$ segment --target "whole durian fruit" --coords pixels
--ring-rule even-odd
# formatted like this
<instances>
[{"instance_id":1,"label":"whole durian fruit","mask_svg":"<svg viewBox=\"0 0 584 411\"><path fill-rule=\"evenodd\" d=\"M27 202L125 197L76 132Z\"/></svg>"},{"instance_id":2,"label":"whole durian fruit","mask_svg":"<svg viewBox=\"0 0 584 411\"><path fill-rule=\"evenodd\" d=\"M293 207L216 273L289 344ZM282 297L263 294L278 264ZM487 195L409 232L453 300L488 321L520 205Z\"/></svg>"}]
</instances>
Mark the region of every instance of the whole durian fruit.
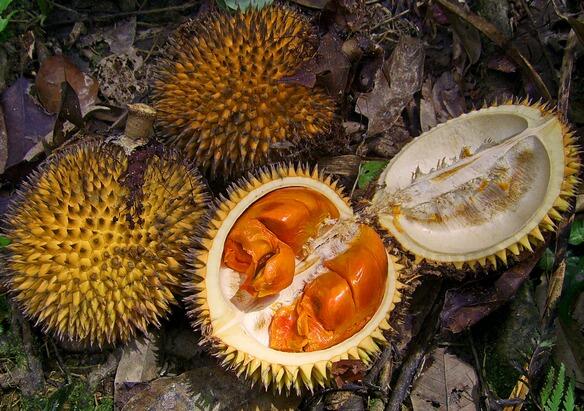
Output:
<instances>
[{"instance_id":1,"label":"whole durian fruit","mask_svg":"<svg viewBox=\"0 0 584 411\"><path fill-rule=\"evenodd\" d=\"M136 150L129 156L117 145L88 141L65 149L48 160L17 192L6 217L6 234L12 241L8 248L6 283L14 299L26 315L47 331L62 339L100 345L126 341L139 331L144 332L150 324L159 325L160 319L168 313L180 286L185 252L189 245L189 237L202 219L207 201L207 196L197 171L175 153L148 147Z\"/></svg>"},{"instance_id":2,"label":"whole durian fruit","mask_svg":"<svg viewBox=\"0 0 584 411\"><path fill-rule=\"evenodd\" d=\"M261 10L252 9L232 14L214 14L202 21L193 21L182 26L170 40L169 57L159 65L158 79L154 84L154 105L158 112L158 121L164 138L169 144L183 149L203 167L213 174L229 175L267 162L270 153L278 146L288 147L299 140L314 140L319 135L327 132L333 119L334 101L319 87L310 88L288 81L315 53L311 26L305 18L293 10L280 7L268 7Z\"/></svg>"}]
</instances>

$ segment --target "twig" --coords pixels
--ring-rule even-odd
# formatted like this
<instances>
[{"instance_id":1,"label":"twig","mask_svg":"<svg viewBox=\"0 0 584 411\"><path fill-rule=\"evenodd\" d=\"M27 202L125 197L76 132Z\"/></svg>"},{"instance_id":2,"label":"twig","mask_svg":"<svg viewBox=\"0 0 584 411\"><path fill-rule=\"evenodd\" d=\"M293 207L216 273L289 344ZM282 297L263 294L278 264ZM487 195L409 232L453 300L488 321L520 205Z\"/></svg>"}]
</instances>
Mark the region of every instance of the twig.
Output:
<instances>
[{"instance_id":1,"label":"twig","mask_svg":"<svg viewBox=\"0 0 584 411\"><path fill-rule=\"evenodd\" d=\"M372 383L377 380L382 370L383 366L387 363L391 363L393 359L393 349L392 345L388 345L384 350L380 356L372 367L367 374L363 382ZM380 387L383 389L383 386Z\"/></svg>"},{"instance_id":2,"label":"twig","mask_svg":"<svg viewBox=\"0 0 584 411\"><path fill-rule=\"evenodd\" d=\"M498 46L506 51L507 55L530 77L543 97L547 100L552 100L551 95L540 75L538 74L530 63L512 43L510 39L502 33L491 23L479 16L471 12L448 0L436 0L440 5L480 31Z\"/></svg>"},{"instance_id":3,"label":"twig","mask_svg":"<svg viewBox=\"0 0 584 411\"><path fill-rule=\"evenodd\" d=\"M372 385L369 386L356 384L347 384L341 388L326 388L318 392L311 396L306 396L303 400L299 406L299 410L311 410L313 406L323 399L326 395L339 392L348 392L362 396L369 396L371 393L371 391L378 391L378 388Z\"/></svg>"},{"instance_id":4,"label":"twig","mask_svg":"<svg viewBox=\"0 0 584 411\"><path fill-rule=\"evenodd\" d=\"M491 409L490 403L492 395L491 391L488 388L486 381L486 377L484 367L482 367L479 358L472 336L472 331L468 330L467 333L475 365L477 371L479 386L482 396L485 401L486 409Z\"/></svg>"},{"instance_id":5,"label":"twig","mask_svg":"<svg viewBox=\"0 0 584 411\"><path fill-rule=\"evenodd\" d=\"M89 16L82 14L77 11L57 3L52 3L55 7L76 15L76 22L82 21L83 22L103 22L127 17L162 13L174 11L184 11L194 7L201 3L197 1L192 1L180 5L144 10L139 10L107 14L96 16ZM58 22L46 25L48 27L54 27L73 23L71 20L66 22Z\"/></svg>"},{"instance_id":6,"label":"twig","mask_svg":"<svg viewBox=\"0 0 584 411\"><path fill-rule=\"evenodd\" d=\"M442 309L443 297L442 287L436 287L431 310L424 320L421 330L416 337L414 344L411 345L408 356L402 365L400 374L391 395L385 410L388 411L397 411L401 410L401 406L408 393L414 378L419 369L423 359L430 348L432 340L439 326L440 313Z\"/></svg>"},{"instance_id":7,"label":"twig","mask_svg":"<svg viewBox=\"0 0 584 411\"><path fill-rule=\"evenodd\" d=\"M558 111L562 117L563 120L566 121L568 112L571 82L574 60L574 52L577 42L577 37L573 29L569 33L566 46L564 52L560 73L560 79L558 95Z\"/></svg>"},{"instance_id":8,"label":"twig","mask_svg":"<svg viewBox=\"0 0 584 411\"><path fill-rule=\"evenodd\" d=\"M88 377L88 383L91 389L95 390L100 383L109 376L113 375L116 371L123 352L122 348L118 348L110 353L105 363L101 364L98 368L90 373Z\"/></svg>"},{"instance_id":9,"label":"twig","mask_svg":"<svg viewBox=\"0 0 584 411\"><path fill-rule=\"evenodd\" d=\"M68 369L65 365L57 347L53 339L54 338L48 337L56 357L58 366L65 376L67 385L71 382L71 377L70 373Z\"/></svg>"}]
</instances>

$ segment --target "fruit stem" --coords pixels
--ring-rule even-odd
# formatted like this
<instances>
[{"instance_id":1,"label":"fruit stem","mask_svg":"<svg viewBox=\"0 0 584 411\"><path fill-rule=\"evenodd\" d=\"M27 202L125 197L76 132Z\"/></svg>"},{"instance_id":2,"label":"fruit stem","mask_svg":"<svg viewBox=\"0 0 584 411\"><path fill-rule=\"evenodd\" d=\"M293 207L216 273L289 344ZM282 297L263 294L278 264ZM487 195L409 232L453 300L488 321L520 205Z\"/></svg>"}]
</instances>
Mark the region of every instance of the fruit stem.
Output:
<instances>
[{"instance_id":1,"label":"fruit stem","mask_svg":"<svg viewBox=\"0 0 584 411\"><path fill-rule=\"evenodd\" d=\"M156 116L156 111L151 107L145 104L139 103L134 104L128 104L128 117L125 129L125 136L135 142L146 143L152 134L154 121Z\"/></svg>"}]
</instances>

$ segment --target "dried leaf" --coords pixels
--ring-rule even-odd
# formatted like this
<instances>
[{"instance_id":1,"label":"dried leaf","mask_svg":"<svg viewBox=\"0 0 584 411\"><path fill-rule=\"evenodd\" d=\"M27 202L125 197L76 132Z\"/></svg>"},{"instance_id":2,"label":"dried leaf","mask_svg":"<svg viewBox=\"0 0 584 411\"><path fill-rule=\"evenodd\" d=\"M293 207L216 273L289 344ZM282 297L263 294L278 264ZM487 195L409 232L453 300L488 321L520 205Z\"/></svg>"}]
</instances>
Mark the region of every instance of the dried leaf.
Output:
<instances>
[{"instance_id":1,"label":"dried leaf","mask_svg":"<svg viewBox=\"0 0 584 411\"><path fill-rule=\"evenodd\" d=\"M513 73L517 71L516 65L504 55L495 55L488 59L487 66L490 69L496 70L505 73Z\"/></svg>"},{"instance_id":2,"label":"dried leaf","mask_svg":"<svg viewBox=\"0 0 584 411\"><path fill-rule=\"evenodd\" d=\"M436 117L440 123L452 118L457 117L463 114L466 110L466 103L459 86L454 80L452 73L448 72L444 72L436 81L432 91L434 106L436 113Z\"/></svg>"},{"instance_id":3,"label":"dried leaf","mask_svg":"<svg viewBox=\"0 0 584 411\"><path fill-rule=\"evenodd\" d=\"M437 348L431 354L428 360L430 364L428 368L424 370L420 377L414 382L411 395L412 406L414 411L437 410L462 410L467 411L478 410L479 395L478 390L478 377L474 368L454 355L447 353L445 348Z\"/></svg>"},{"instance_id":4,"label":"dried leaf","mask_svg":"<svg viewBox=\"0 0 584 411\"><path fill-rule=\"evenodd\" d=\"M422 41L418 39L409 37L402 37L390 57L377 72L375 76L375 85L372 92L360 95L357 100L356 111L366 116L369 120L367 135L371 136L384 131L395 123L404 108L411 100L416 92L420 90L422 83L424 52Z\"/></svg>"},{"instance_id":5,"label":"dried leaf","mask_svg":"<svg viewBox=\"0 0 584 411\"><path fill-rule=\"evenodd\" d=\"M432 92L432 84L430 78L423 82L422 91L422 98L420 101L420 127L422 132L428 131L428 130L437 125L436 112L434 106Z\"/></svg>"},{"instance_id":6,"label":"dried leaf","mask_svg":"<svg viewBox=\"0 0 584 411\"><path fill-rule=\"evenodd\" d=\"M553 6L555 11L557 15L568 22L578 38L581 44L584 45L584 19L581 15L576 17L562 13L556 1L552 1Z\"/></svg>"},{"instance_id":7,"label":"dried leaf","mask_svg":"<svg viewBox=\"0 0 584 411\"><path fill-rule=\"evenodd\" d=\"M309 62L299 69L295 75L281 80L283 82L294 82L309 87L313 87L318 77L319 83L324 87L331 96L337 97L343 93L347 86L349 72L351 65L348 58L342 51L342 41L335 35L331 33L327 33L322 37L317 51L314 56Z\"/></svg>"},{"instance_id":8,"label":"dried leaf","mask_svg":"<svg viewBox=\"0 0 584 411\"><path fill-rule=\"evenodd\" d=\"M497 45L505 50L507 54L531 79L543 97L547 100L552 100L551 95L540 75L533 67L529 61L514 45L510 45L509 38L504 34L494 25L483 18L465 9L458 4L450 0L435 0L443 9L455 14L465 21L470 24L481 32Z\"/></svg>"},{"instance_id":9,"label":"dried leaf","mask_svg":"<svg viewBox=\"0 0 584 411\"><path fill-rule=\"evenodd\" d=\"M329 0L292 0L296 3L306 7L322 10L325 7Z\"/></svg>"},{"instance_id":10,"label":"dried leaf","mask_svg":"<svg viewBox=\"0 0 584 411\"><path fill-rule=\"evenodd\" d=\"M318 168L328 174L332 174L338 176L356 177L359 172L359 168L361 161L361 157L354 155L340 155L342 156L328 157L323 157L318 160Z\"/></svg>"},{"instance_id":11,"label":"dried leaf","mask_svg":"<svg viewBox=\"0 0 584 411\"><path fill-rule=\"evenodd\" d=\"M49 112L54 113L59 112L61 105L61 84L65 81L69 83L77 95L79 100L81 113L86 113L96 103L99 86L98 82L90 76L78 69L73 62L66 57L61 55L56 55L46 59L42 64L37 75L35 82L40 101Z\"/></svg>"},{"instance_id":12,"label":"dried leaf","mask_svg":"<svg viewBox=\"0 0 584 411\"><path fill-rule=\"evenodd\" d=\"M341 387L348 383L352 382L361 381L367 368L364 363L360 360L340 360L334 363L333 363L331 372L335 379L337 386Z\"/></svg>"},{"instance_id":13,"label":"dried leaf","mask_svg":"<svg viewBox=\"0 0 584 411\"><path fill-rule=\"evenodd\" d=\"M49 115L37 104L29 94L30 82L24 78L20 77L12 86L5 90L2 96L1 101L4 108L4 116L8 138L8 158L6 164L6 168L10 167L21 162L28 151L44 136L52 130L56 116Z\"/></svg>"},{"instance_id":14,"label":"dried leaf","mask_svg":"<svg viewBox=\"0 0 584 411\"><path fill-rule=\"evenodd\" d=\"M113 27L105 32L103 36L104 41L108 44L112 53L117 54L126 54L130 52L134 43L136 31L136 18L133 17L128 20L119 21L115 23Z\"/></svg>"},{"instance_id":15,"label":"dried leaf","mask_svg":"<svg viewBox=\"0 0 584 411\"><path fill-rule=\"evenodd\" d=\"M367 145L369 156L378 156L389 159L395 156L402 149L404 145L411 141L411 135L405 126L402 118L398 117L397 121L389 128L378 135L370 139Z\"/></svg>"},{"instance_id":16,"label":"dried leaf","mask_svg":"<svg viewBox=\"0 0 584 411\"><path fill-rule=\"evenodd\" d=\"M453 30L457 35L463 46L471 65L476 63L479 59L482 51L481 40L479 31L452 13L447 13Z\"/></svg>"},{"instance_id":17,"label":"dried leaf","mask_svg":"<svg viewBox=\"0 0 584 411\"><path fill-rule=\"evenodd\" d=\"M533 255L508 269L493 283L474 284L457 288L451 289L446 292L444 305L440 318L442 328L454 333L458 333L470 327L511 299L515 294L521 285L527 278L543 254L545 247L540 247Z\"/></svg>"}]
</instances>

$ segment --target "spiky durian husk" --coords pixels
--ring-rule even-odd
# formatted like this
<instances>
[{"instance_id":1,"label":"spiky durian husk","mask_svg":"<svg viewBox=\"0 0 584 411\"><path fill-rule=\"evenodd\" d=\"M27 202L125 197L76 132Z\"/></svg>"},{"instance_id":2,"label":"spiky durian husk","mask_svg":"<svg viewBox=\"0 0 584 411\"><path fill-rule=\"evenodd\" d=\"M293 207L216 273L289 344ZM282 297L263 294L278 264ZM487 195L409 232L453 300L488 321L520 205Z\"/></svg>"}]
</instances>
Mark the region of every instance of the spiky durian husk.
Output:
<instances>
[{"instance_id":1,"label":"spiky durian husk","mask_svg":"<svg viewBox=\"0 0 584 411\"><path fill-rule=\"evenodd\" d=\"M315 52L311 26L305 18L291 9L273 6L258 10L252 8L247 11L230 14L214 14L202 21L192 21L182 26L170 40L170 57L159 65L157 80L154 84L154 105L158 112L158 123L167 142L184 150L202 166L215 174L232 174L265 163L277 142L284 146L302 139L312 139L328 130L334 115L334 101L319 87L309 88L285 79L295 75Z\"/></svg>"},{"instance_id":2,"label":"spiky durian husk","mask_svg":"<svg viewBox=\"0 0 584 411\"><path fill-rule=\"evenodd\" d=\"M145 166L140 204L142 212L129 218L128 200L129 190L122 182L128 167L128 159L120 147L92 141L68 148L47 161L22 187L11 204L6 220L8 226L6 234L13 242L8 246L7 273L5 279L14 299L26 314L46 331L64 339L99 345L126 341L138 331L144 332L150 324L158 325L176 301L175 295L180 289L185 256L192 232L201 220L208 202L203 184L196 170L171 151L152 155Z\"/></svg>"},{"instance_id":3,"label":"spiky durian husk","mask_svg":"<svg viewBox=\"0 0 584 411\"><path fill-rule=\"evenodd\" d=\"M490 105L485 104L480 110L487 110L495 107L516 105L538 110L542 117L554 116L560 125L562 138L564 159L563 180L559 194L540 222L510 245L492 254L479 258L472 258L461 260L442 260L421 255L409 249L402 244L402 248L413 253L416 263L428 262L432 264L451 264L458 269L468 268L473 269L489 268L496 269L499 264L507 265L509 260L516 259L524 252L533 252L534 246L540 245L545 241L543 232L555 232L557 226L565 217L570 208L570 203L577 191L577 187L580 183L579 173L581 168L580 149L573 131L557 114L554 108L540 102L533 103L526 99L510 99L500 103L496 102ZM457 118L455 118L438 125L434 128L446 127ZM405 146L402 151L407 149L413 142Z\"/></svg>"},{"instance_id":4,"label":"spiky durian husk","mask_svg":"<svg viewBox=\"0 0 584 411\"><path fill-rule=\"evenodd\" d=\"M188 307L188 314L193 320L194 326L201 329L205 341L214 355L221 359L224 367L235 371L238 376L243 376L254 384L258 383L266 389L271 388L278 392L300 392L307 389L311 391L320 386L325 386L332 379L331 368L333 363L342 359L359 359L368 364L373 360L383 345L387 344L387 337L393 330L390 324L390 316L395 308L402 300L402 291L406 286L399 281L400 272L403 268L397 257L389 255L389 265L396 275L395 284L392 295L387 296L387 310L381 314L381 320L374 325L369 335L364 335L355 343L334 356L324 353L318 359L301 364L286 364L287 356L307 353L293 353L279 352L278 362L267 360L250 354L227 344L218 336L211 317L208 286L209 255L219 232L226 221L234 224L233 210L255 190L265 185L275 183L280 187L287 187L286 183L279 184L283 179L292 178L311 179L327 186L348 206L349 201L335 181L319 172L316 168L312 171L308 168L286 165L278 165L264 168L241 179L229 188L227 197L221 197L206 229L199 234L200 242L198 247L192 251L191 264L192 264L191 277L185 285L186 302ZM318 352L312 352L311 355L319 356Z\"/></svg>"}]
</instances>

